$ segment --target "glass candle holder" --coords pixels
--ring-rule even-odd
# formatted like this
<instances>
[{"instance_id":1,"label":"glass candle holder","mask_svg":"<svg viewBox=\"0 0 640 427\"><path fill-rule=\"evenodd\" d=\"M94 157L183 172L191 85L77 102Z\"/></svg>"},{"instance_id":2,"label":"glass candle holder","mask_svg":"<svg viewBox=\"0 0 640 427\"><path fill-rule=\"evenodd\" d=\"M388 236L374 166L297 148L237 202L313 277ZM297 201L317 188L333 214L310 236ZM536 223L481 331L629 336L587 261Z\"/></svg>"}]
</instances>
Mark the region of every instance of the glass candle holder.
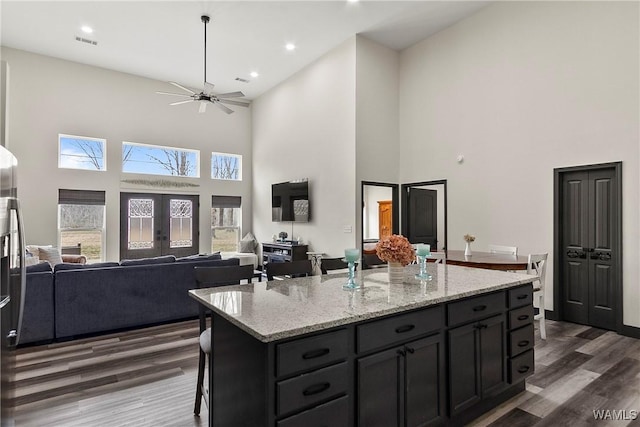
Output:
<instances>
[{"instance_id":1,"label":"glass candle holder","mask_svg":"<svg viewBox=\"0 0 640 427\"><path fill-rule=\"evenodd\" d=\"M431 280L432 276L427 273L426 264L426 260L430 253L430 245L426 244L418 244L416 248L416 252L419 266L419 273L415 275L415 279L426 280Z\"/></svg>"},{"instance_id":2,"label":"glass candle holder","mask_svg":"<svg viewBox=\"0 0 640 427\"><path fill-rule=\"evenodd\" d=\"M345 260L348 265L348 278L347 282L343 285L343 289L357 289L358 285L355 280L355 264L358 259L360 255L359 249L345 249Z\"/></svg>"}]
</instances>

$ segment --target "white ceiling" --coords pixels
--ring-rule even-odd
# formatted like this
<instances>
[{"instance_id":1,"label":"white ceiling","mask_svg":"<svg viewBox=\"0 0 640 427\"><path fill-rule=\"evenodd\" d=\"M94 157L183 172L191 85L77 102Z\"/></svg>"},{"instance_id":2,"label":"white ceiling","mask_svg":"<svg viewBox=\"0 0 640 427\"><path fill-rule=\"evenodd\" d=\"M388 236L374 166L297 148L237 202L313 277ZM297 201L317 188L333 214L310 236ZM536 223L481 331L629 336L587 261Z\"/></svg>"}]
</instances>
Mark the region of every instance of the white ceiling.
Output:
<instances>
[{"instance_id":1,"label":"white ceiling","mask_svg":"<svg viewBox=\"0 0 640 427\"><path fill-rule=\"evenodd\" d=\"M205 13L212 18L207 28L207 81L216 84L216 93L241 90L252 100L355 34L359 34L397 50L401 50L470 15L487 5L488 1L363 1L352 3L343 1L50 1L0 0L1 25L0 45L165 81L172 81L201 90L203 81L203 45L204 31L200 16ZM76 41L76 35L99 42L96 46ZM92 26L95 32L89 36L80 31L82 25ZM157 90L174 92L178 89L163 83ZM283 45L292 41L298 48L292 52L286 51ZM261 76L251 79L250 71L257 71ZM236 77L248 79L249 83L235 81Z\"/></svg>"}]
</instances>

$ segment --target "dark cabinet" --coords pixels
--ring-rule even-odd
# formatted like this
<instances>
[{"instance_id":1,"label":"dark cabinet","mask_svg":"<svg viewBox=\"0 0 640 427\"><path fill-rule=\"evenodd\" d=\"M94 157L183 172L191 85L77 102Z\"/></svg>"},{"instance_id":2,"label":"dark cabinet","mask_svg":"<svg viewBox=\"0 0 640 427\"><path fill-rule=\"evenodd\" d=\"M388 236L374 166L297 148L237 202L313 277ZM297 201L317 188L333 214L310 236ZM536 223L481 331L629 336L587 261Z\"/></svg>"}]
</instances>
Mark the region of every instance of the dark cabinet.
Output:
<instances>
[{"instance_id":1,"label":"dark cabinet","mask_svg":"<svg viewBox=\"0 0 640 427\"><path fill-rule=\"evenodd\" d=\"M444 420L445 415L444 376L444 352L442 334L421 339L359 359L357 363L358 377L358 426L363 427L422 427L434 425Z\"/></svg>"},{"instance_id":2,"label":"dark cabinet","mask_svg":"<svg viewBox=\"0 0 640 427\"><path fill-rule=\"evenodd\" d=\"M307 258L308 245L302 245L287 243L262 243L263 265L270 262L288 262L308 259Z\"/></svg>"},{"instance_id":3,"label":"dark cabinet","mask_svg":"<svg viewBox=\"0 0 640 427\"><path fill-rule=\"evenodd\" d=\"M506 385L506 323L504 313L449 330L449 368L450 378L449 383L450 409L452 417L459 414L484 398L491 396L504 389Z\"/></svg>"}]
</instances>

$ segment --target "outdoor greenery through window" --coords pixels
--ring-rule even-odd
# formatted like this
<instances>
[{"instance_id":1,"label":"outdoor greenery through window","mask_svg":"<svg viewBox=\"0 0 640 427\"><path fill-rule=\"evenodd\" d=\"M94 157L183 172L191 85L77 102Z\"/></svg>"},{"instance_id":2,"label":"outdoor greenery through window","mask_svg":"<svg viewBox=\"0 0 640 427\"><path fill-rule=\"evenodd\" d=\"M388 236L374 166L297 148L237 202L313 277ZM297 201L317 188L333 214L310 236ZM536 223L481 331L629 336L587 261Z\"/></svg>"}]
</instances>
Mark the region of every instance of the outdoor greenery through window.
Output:
<instances>
[{"instance_id":1,"label":"outdoor greenery through window","mask_svg":"<svg viewBox=\"0 0 640 427\"><path fill-rule=\"evenodd\" d=\"M190 177L196 178L200 176L199 163L199 150L181 149L177 148L128 142L122 142L122 172L158 175Z\"/></svg>"},{"instance_id":2,"label":"outdoor greenery through window","mask_svg":"<svg viewBox=\"0 0 640 427\"><path fill-rule=\"evenodd\" d=\"M211 222L212 226L212 252L219 251L237 251L241 233L240 221L241 211L241 198L237 196L212 196Z\"/></svg>"},{"instance_id":3,"label":"outdoor greenery through window","mask_svg":"<svg viewBox=\"0 0 640 427\"><path fill-rule=\"evenodd\" d=\"M213 179L232 180L242 180L241 171L241 164L242 156L240 155L213 152L211 159L212 168L211 171L211 176Z\"/></svg>"},{"instance_id":4,"label":"outdoor greenery through window","mask_svg":"<svg viewBox=\"0 0 640 427\"><path fill-rule=\"evenodd\" d=\"M106 140L97 138L83 137L59 134L59 153L58 164L59 168L79 169L103 171L106 170L105 151Z\"/></svg>"},{"instance_id":5,"label":"outdoor greenery through window","mask_svg":"<svg viewBox=\"0 0 640 427\"><path fill-rule=\"evenodd\" d=\"M81 254L87 258L87 262L101 262L104 258L105 210L105 191L64 190L59 189L59 219L58 224L60 239L60 246L75 246L79 243L81 247Z\"/></svg>"}]
</instances>

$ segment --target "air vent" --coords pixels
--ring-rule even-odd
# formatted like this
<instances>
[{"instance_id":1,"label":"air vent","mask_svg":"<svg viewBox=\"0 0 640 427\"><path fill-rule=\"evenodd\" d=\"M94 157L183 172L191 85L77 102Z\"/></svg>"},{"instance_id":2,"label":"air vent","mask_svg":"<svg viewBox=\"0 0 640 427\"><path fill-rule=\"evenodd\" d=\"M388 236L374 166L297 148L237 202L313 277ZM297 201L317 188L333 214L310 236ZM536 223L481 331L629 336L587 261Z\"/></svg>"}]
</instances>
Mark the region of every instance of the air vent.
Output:
<instances>
[{"instance_id":1,"label":"air vent","mask_svg":"<svg viewBox=\"0 0 640 427\"><path fill-rule=\"evenodd\" d=\"M89 44L94 46L98 44L98 42L96 41L85 38L84 37L76 36L75 39L80 42Z\"/></svg>"},{"instance_id":2,"label":"air vent","mask_svg":"<svg viewBox=\"0 0 640 427\"><path fill-rule=\"evenodd\" d=\"M242 78L238 77L236 77L235 80L241 82L245 83L249 83L250 81L247 79Z\"/></svg>"}]
</instances>

